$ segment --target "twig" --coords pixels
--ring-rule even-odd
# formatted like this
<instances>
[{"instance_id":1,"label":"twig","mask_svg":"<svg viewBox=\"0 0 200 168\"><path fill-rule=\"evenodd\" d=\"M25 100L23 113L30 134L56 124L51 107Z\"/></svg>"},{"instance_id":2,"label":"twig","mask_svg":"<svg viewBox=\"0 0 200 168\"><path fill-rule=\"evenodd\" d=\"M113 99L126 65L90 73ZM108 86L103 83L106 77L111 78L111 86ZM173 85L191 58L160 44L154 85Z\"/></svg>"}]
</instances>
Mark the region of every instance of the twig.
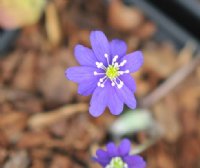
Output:
<instances>
[{"instance_id":1,"label":"twig","mask_svg":"<svg viewBox=\"0 0 200 168\"><path fill-rule=\"evenodd\" d=\"M156 102L162 98L167 94L179 84L189 75L195 70L200 63L200 55L198 55L190 61L188 64L178 70L169 78L162 84L156 89L151 93L141 100L139 104L140 104L141 107L148 107L152 105Z\"/></svg>"},{"instance_id":2,"label":"twig","mask_svg":"<svg viewBox=\"0 0 200 168\"><path fill-rule=\"evenodd\" d=\"M25 91L13 88L0 87L0 103L2 103L6 101L14 101L24 99L31 97L33 97L33 95L32 94Z\"/></svg>"},{"instance_id":3,"label":"twig","mask_svg":"<svg viewBox=\"0 0 200 168\"><path fill-rule=\"evenodd\" d=\"M34 115L29 119L28 124L29 127L34 130L39 129L41 129L49 126L53 124L64 118L68 118L74 114L78 113L85 112L88 110L88 104L83 103L79 103L81 104L67 105L65 106L55 110L47 112L42 112L38 114Z\"/></svg>"}]
</instances>

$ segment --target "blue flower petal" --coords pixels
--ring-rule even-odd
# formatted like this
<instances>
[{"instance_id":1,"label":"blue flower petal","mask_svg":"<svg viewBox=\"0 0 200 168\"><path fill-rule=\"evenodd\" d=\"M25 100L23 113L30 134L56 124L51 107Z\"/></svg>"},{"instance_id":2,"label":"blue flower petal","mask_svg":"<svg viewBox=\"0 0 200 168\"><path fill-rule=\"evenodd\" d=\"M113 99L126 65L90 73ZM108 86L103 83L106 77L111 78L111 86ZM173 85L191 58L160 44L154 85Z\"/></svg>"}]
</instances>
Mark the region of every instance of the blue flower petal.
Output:
<instances>
[{"instance_id":1,"label":"blue flower petal","mask_svg":"<svg viewBox=\"0 0 200 168\"><path fill-rule=\"evenodd\" d=\"M131 142L127 139L123 139L120 144L118 148L118 151L121 157L122 155L123 157L129 154L131 147Z\"/></svg>"},{"instance_id":2,"label":"blue flower petal","mask_svg":"<svg viewBox=\"0 0 200 168\"><path fill-rule=\"evenodd\" d=\"M120 57L125 56L127 50L127 46L125 42L121 40L117 39L115 39L111 41L110 44L110 49L112 57L112 58L116 55L120 56L119 57L118 59L120 59Z\"/></svg>"},{"instance_id":3,"label":"blue flower petal","mask_svg":"<svg viewBox=\"0 0 200 168\"><path fill-rule=\"evenodd\" d=\"M93 157L92 159L96 162L100 164L100 165L104 167L108 164L109 164L109 162L106 158L105 160L103 159Z\"/></svg>"},{"instance_id":4,"label":"blue flower petal","mask_svg":"<svg viewBox=\"0 0 200 168\"><path fill-rule=\"evenodd\" d=\"M111 142L106 145L107 149L107 152L110 157L114 157L118 156L118 151L116 145L112 142Z\"/></svg>"},{"instance_id":5,"label":"blue flower petal","mask_svg":"<svg viewBox=\"0 0 200 168\"><path fill-rule=\"evenodd\" d=\"M110 161L110 158L107 152L101 149L98 149L96 152L96 157L97 155L96 161L102 165L102 166L106 166Z\"/></svg>"},{"instance_id":6,"label":"blue flower petal","mask_svg":"<svg viewBox=\"0 0 200 168\"><path fill-rule=\"evenodd\" d=\"M101 115L104 111L107 105L107 100L108 96L107 94L108 92L107 87L101 88L102 87L97 87L94 92L91 99L90 104L89 112L92 116L97 117Z\"/></svg>"},{"instance_id":7,"label":"blue flower petal","mask_svg":"<svg viewBox=\"0 0 200 168\"><path fill-rule=\"evenodd\" d=\"M96 154L97 158L104 159L105 159L109 160L109 156L107 152L101 149L98 149L96 152Z\"/></svg>"},{"instance_id":8,"label":"blue flower petal","mask_svg":"<svg viewBox=\"0 0 200 168\"><path fill-rule=\"evenodd\" d=\"M128 156L124 158L124 160L128 165L129 168L146 168L146 163L141 156L137 155L131 155L133 156Z\"/></svg>"},{"instance_id":9,"label":"blue flower petal","mask_svg":"<svg viewBox=\"0 0 200 168\"><path fill-rule=\"evenodd\" d=\"M101 31L92 31L90 35L90 39L92 48L96 56L99 61L104 63L105 65L106 61L106 58L104 56L105 53L109 55L110 53L110 49L109 42L107 38L103 32Z\"/></svg>"},{"instance_id":10,"label":"blue flower petal","mask_svg":"<svg viewBox=\"0 0 200 168\"><path fill-rule=\"evenodd\" d=\"M74 48L74 53L77 61L78 61L80 65L87 66L91 66L96 67L96 64L95 63L97 60L95 56L93 51L92 50L88 48L83 46L84 45L76 45L75 50Z\"/></svg>"},{"instance_id":11,"label":"blue flower petal","mask_svg":"<svg viewBox=\"0 0 200 168\"><path fill-rule=\"evenodd\" d=\"M134 95L129 88L125 85L123 85L123 86L121 89L117 89L117 92L119 97L129 108L134 109L136 108L136 100Z\"/></svg>"},{"instance_id":12,"label":"blue flower petal","mask_svg":"<svg viewBox=\"0 0 200 168\"><path fill-rule=\"evenodd\" d=\"M142 65L144 61L143 55L141 51L138 51L131 53L127 55L124 57L122 57L124 58L120 61L127 60L127 63L120 69L125 70L129 70L131 72L135 72L139 70L139 69Z\"/></svg>"},{"instance_id":13,"label":"blue flower petal","mask_svg":"<svg viewBox=\"0 0 200 168\"><path fill-rule=\"evenodd\" d=\"M91 67L84 66L81 66L77 67L72 67L67 69L65 73L65 74L68 79L78 83L85 82L83 83L87 83L88 81L96 79L96 76L94 76L94 71L100 72L99 71L99 69Z\"/></svg>"},{"instance_id":14,"label":"blue flower petal","mask_svg":"<svg viewBox=\"0 0 200 168\"><path fill-rule=\"evenodd\" d=\"M106 85L108 101L107 104L109 108L111 113L114 115L119 115L123 110L123 102L119 97L117 94L117 91L115 91L119 88L111 86L111 83L109 82L107 82Z\"/></svg>"},{"instance_id":15,"label":"blue flower petal","mask_svg":"<svg viewBox=\"0 0 200 168\"><path fill-rule=\"evenodd\" d=\"M78 92L80 95L87 96L93 93L97 86L98 78L95 79L95 77L93 80L89 80L89 81L84 83L80 83L78 87Z\"/></svg>"},{"instance_id":16,"label":"blue flower petal","mask_svg":"<svg viewBox=\"0 0 200 168\"><path fill-rule=\"evenodd\" d=\"M120 76L120 78L124 83L131 91L132 92L134 93L136 90L136 85L135 81L131 75L129 74L124 74Z\"/></svg>"}]
</instances>

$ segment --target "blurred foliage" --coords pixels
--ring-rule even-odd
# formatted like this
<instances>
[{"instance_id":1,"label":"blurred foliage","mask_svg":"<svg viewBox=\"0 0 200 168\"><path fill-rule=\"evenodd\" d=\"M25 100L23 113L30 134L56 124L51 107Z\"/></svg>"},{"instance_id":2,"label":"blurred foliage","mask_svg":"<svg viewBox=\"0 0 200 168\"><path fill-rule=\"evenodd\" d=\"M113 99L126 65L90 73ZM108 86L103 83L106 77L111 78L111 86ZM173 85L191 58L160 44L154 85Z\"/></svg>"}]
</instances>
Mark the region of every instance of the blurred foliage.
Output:
<instances>
[{"instance_id":1,"label":"blurred foliage","mask_svg":"<svg viewBox=\"0 0 200 168\"><path fill-rule=\"evenodd\" d=\"M149 111L145 109L137 109L135 110L130 110L125 113L122 114L113 124L110 129L111 134L115 137L123 136L124 135L128 134L132 134L139 131L146 130L153 127L155 121L153 120L152 116L151 116Z\"/></svg>"},{"instance_id":2,"label":"blurred foliage","mask_svg":"<svg viewBox=\"0 0 200 168\"><path fill-rule=\"evenodd\" d=\"M46 2L46 0L0 0L0 27L2 27L6 29L11 29L18 28L23 26L28 25L35 23L39 19L41 15Z\"/></svg>"}]
</instances>

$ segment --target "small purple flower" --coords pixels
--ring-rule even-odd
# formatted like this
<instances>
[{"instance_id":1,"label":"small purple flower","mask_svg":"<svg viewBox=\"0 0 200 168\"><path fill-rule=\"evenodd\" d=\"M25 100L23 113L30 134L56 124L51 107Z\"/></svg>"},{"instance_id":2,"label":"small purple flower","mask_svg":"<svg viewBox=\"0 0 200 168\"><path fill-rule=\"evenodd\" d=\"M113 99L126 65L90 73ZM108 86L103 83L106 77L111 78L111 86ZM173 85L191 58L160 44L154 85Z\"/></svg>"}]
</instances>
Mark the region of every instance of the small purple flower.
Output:
<instances>
[{"instance_id":1,"label":"small purple flower","mask_svg":"<svg viewBox=\"0 0 200 168\"><path fill-rule=\"evenodd\" d=\"M103 149L98 149L96 153L97 157L92 159L95 159L93 160L99 163L102 167L107 168L145 168L146 166L146 164L142 157L138 155L130 155L129 153L131 148L131 144L129 140L128 139L123 139L118 147L112 142L107 144L107 151L101 150Z\"/></svg>"},{"instance_id":2,"label":"small purple flower","mask_svg":"<svg viewBox=\"0 0 200 168\"><path fill-rule=\"evenodd\" d=\"M136 100L133 93L134 93L136 89L136 85L133 79L130 74L132 72L136 72L140 68L143 63L143 57L142 52L138 51L131 53L126 55L127 47L126 43L123 40L115 39L109 42L104 33L100 31L91 31L90 38L92 49L90 49L81 45L77 45L75 48L75 56L77 60L81 66L73 67L66 70L66 75L68 79L73 81L79 84L78 89L78 93L85 96L93 94L91 99L89 111L92 116L97 117L101 115L107 106L110 110L113 115L119 115L123 110L123 106L125 103L128 107L133 109L136 108Z\"/></svg>"}]
</instances>

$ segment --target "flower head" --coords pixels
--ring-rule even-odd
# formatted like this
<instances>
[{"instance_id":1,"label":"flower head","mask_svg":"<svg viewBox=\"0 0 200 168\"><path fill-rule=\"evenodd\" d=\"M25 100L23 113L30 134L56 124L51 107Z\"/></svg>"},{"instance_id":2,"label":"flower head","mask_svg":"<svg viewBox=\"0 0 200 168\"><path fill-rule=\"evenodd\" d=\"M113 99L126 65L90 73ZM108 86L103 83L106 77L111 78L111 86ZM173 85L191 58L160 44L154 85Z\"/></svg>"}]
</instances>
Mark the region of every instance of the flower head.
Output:
<instances>
[{"instance_id":1,"label":"flower head","mask_svg":"<svg viewBox=\"0 0 200 168\"><path fill-rule=\"evenodd\" d=\"M107 144L107 151L101 150L103 149L98 149L96 153L97 157L94 157L94 161L98 162L102 167L107 168L145 168L146 166L146 164L142 157L138 155L130 155L129 153L131 148L131 144L129 140L128 139L123 139L118 147L112 142Z\"/></svg>"},{"instance_id":2,"label":"flower head","mask_svg":"<svg viewBox=\"0 0 200 168\"><path fill-rule=\"evenodd\" d=\"M133 109L136 108L136 101L133 93L134 93L136 89L136 85L133 79L130 74L137 71L143 63L143 59L142 52L138 51L131 53L126 55L127 47L126 43L123 40L115 39L109 42L104 33L100 31L91 31L90 38L92 49L90 49L81 45L77 45L75 48L75 56L77 60L81 66L73 67L66 70L66 75L68 79L73 81L79 84L78 89L78 93L85 96L93 94L91 99L89 113L95 117L97 117L101 115L107 106L110 110L113 115L119 115L123 110L123 106L125 103L128 107Z\"/></svg>"}]
</instances>

